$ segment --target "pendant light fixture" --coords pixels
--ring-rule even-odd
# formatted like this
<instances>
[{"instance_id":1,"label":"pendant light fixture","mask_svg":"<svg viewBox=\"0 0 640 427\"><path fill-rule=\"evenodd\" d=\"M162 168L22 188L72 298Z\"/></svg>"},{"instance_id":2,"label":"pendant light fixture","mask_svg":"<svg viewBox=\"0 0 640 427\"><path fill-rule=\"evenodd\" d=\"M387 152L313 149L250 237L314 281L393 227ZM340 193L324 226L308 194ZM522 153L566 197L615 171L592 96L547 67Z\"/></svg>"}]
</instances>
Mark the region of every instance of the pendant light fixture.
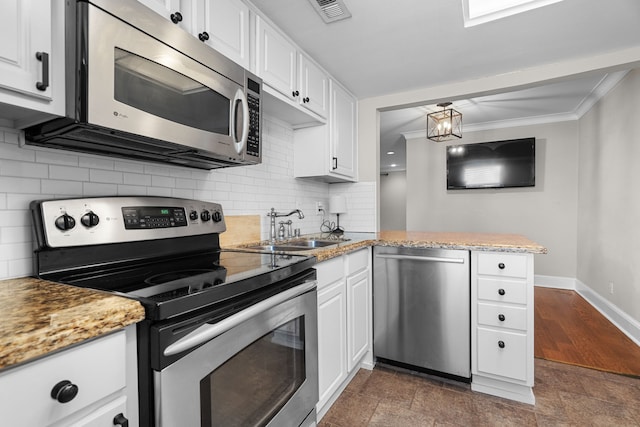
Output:
<instances>
[{"instance_id":1,"label":"pendant light fixture","mask_svg":"<svg viewBox=\"0 0 640 427\"><path fill-rule=\"evenodd\" d=\"M455 138L462 138L462 114L452 108L446 108L453 104L450 102L445 102L437 104L438 107L442 107L442 110L427 114L427 138L434 141L439 142L445 141Z\"/></svg>"}]
</instances>

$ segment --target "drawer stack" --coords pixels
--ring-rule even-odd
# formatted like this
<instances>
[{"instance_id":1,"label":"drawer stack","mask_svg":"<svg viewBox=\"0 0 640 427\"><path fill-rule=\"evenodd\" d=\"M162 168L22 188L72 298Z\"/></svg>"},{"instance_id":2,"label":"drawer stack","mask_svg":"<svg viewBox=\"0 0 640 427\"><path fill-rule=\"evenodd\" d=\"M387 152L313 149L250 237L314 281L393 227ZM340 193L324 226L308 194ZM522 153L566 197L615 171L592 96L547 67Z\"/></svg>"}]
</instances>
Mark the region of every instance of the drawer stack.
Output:
<instances>
[{"instance_id":1,"label":"drawer stack","mask_svg":"<svg viewBox=\"0 0 640 427\"><path fill-rule=\"evenodd\" d=\"M472 324L472 388L481 391L529 403L535 403L531 389L533 382L533 254L485 252L473 252L472 257L472 302L471 306Z\"/></svg>"}]
</instances>

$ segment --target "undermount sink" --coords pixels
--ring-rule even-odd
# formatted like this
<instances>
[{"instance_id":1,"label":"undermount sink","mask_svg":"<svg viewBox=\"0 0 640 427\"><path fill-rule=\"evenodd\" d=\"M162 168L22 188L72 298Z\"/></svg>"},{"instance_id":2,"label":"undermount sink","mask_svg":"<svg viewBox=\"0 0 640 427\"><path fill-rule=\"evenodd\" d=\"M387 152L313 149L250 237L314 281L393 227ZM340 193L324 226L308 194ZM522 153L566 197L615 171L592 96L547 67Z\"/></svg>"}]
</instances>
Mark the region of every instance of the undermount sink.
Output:
<instances>
[{"instance_id":1,"label":"undermount sink","mask_svg":"<svg viewBox=\"0 0 640 427\"><path fill-rule=\"evenodd\" d=\"M310 240L300 240L298 241L293 241L285 243L288 246L292 246L308 248L318 248L330 246L340 243L339 241Z\"/></svg>"},{"instance_id":2,"label":"undermount sink","mask_svg":"<svg viewBox=\"0 0 640 427\"><path fill-rule=\"evenodd\" d=\"M250 246L245 249L255 250L268 251L272 252L283 251L299 251L308 250L308 247L294 246L289 246L284 244L282 245L264 245Z\"/></svg>"},{"instance_id":3,"label":"undermount sink","mask_svg":"<svg viewBox=\"0 0 640 427\"><path fill-rule=\"evenodd\" d=\"M260 245L247 247L247 249L267 251L273 252L278 251L290 252L291 251L300 251L326 247L327 247L336 245L346 240L322 240L311 239L307 240L301 240L289 241L271 245Z\"/></svg>"}]
</instances>

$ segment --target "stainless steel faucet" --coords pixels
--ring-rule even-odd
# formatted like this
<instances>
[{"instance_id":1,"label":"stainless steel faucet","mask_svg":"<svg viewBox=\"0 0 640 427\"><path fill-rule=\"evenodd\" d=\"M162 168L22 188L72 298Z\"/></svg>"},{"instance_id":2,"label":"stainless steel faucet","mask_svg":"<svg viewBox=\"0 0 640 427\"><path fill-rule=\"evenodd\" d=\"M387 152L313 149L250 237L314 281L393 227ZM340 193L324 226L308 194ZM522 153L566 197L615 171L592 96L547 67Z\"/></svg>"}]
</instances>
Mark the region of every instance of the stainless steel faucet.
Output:
<instances>
[{"instance_id":1,"label":"stainless steel faucet","mask_svg":"<svg viewBox=\"0 0 640 427\"><path fill-rule=\"evenodd\" d=\"M287 217L297 213L299 218L299 219L303 219L304 215L302 211L298 209L293 210L288 213L282 213L276 212L274 208L271 208L270 212L266 215L270 217L270 234L269 241L273 244L276 240L276 217Z\"/></svg>"}]
</instances>

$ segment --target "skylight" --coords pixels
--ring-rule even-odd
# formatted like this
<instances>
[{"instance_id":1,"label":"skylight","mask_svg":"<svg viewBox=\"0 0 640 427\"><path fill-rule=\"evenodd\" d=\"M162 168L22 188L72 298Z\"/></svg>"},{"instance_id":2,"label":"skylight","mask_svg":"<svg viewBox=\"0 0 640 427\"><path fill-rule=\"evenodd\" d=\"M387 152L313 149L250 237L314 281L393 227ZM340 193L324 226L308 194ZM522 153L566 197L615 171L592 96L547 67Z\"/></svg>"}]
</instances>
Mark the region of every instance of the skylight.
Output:
<instances>
[{"instance_id":1,"label":"skylight","mask_svg":"<svg viewBox=\"0 0 640 427\"><path fill-rule=\"evenodd\" d=\"M562 1L563 0L462 0L464 20L464 26L469 27L493 21L499 19L545 6Z\"/></svg>"}]
</instances>

